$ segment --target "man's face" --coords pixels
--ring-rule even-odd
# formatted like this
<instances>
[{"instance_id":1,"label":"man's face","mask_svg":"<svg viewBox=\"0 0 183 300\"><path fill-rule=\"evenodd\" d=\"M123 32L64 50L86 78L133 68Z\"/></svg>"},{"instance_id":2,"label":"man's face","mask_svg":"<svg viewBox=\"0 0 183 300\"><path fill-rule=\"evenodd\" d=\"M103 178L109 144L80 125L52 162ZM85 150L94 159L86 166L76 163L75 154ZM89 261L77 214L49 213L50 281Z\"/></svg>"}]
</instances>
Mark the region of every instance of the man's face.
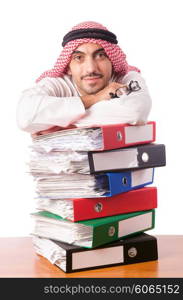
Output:
<instances>
[{"instance_id":1,"label":"man's face","mask_svg":"<svg viewBox=\"0 0 183 300\"><path fill-rule=\"evenodd\" d=\"M94 94L101 90L108 85L110 79L112 74L112 65L106 54L104 50L100 45L92 43L84 43L77 48L73 53L69 67L68 74L71 75L73 80L82 96L87 95Z\"/></svg>"}]
</instances>

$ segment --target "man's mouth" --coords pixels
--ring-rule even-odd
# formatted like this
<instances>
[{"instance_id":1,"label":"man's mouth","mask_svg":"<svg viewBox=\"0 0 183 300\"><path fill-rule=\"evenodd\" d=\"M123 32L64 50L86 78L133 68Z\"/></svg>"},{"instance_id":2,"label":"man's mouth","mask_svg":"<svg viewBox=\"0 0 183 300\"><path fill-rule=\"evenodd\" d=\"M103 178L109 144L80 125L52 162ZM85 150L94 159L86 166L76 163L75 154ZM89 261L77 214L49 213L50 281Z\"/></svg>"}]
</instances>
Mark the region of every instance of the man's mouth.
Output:
<instances>
[{"instance_id":1,"label":"man's mouth","mask_svg":"<svg viewBox=\"0 0 183 300\"><path fill-rule=\"evenodd\" d=\"M88 77L90 78L86 78L83 80L87 80L91 81L92 79L92 81L95 80L102 78L100 77Z\"/></svg>"},{"instance_id":2,"label":"man's mouth","mask_svg":"<svg viewBox=\"0 0 183 300\"><path fill-rule=\"evenodd\" d=\"M101 74L100 76L92 76L84 77L83 79L89 82L94 82L102 78Z\"/></svg>"},{"instance_id":3,"label":"man's mouth","mask_svg":"<svg viewBox=\"0 0 183 300\"><path fill-rule=\"evenodd\" d=\"M91 73L86 74L88 75L84 75L80 78L83 79L96 78L100 78L104 76L100 73L91 72Z\"/></svg>"}]
</instances>

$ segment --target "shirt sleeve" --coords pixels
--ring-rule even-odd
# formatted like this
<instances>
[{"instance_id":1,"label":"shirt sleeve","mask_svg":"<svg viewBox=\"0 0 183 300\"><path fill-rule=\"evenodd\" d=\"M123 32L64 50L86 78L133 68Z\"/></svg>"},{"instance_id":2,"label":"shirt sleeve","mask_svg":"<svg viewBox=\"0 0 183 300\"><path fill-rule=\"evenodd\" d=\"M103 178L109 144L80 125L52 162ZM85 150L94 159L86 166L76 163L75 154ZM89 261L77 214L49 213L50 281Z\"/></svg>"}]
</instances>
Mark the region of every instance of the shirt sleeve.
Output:
<instances>
[{"instance_id":1,"label":"shirt sleeve","mask_svg":"<svg viewBox=\"0 0 183 300\"><path fill-rule=\"evenodd\" d=\"M31 88L24 90L22 93L17 106L17 123L19 128L32 134L44 130L46 130L54 126L66 127L78 120L80 118L85 115L85 108L79 96L73 96L72 88L62 79L59 82L55 79L45 78L37 84Z\"/></svg>"},{"instance_id":2,"label":"shirt sleeve","mask_svg":"<svg viewBox=\"0 0 183 300\"><path fill-rule=\"evenodd\" d=\"M131 80L137 81L140 87L140 90L132 92L128 95L127 94L123 94L119 99L119 110L121 106L121 113L127 123L134 125L139 124L143 124L147 122L148 118L152 105L152 101L147 87L145 81L141 75L141 74L135 71L130 71L129 73L124 76L120 82L123 84L129 84Z\"/></svg>"}]
</instances>

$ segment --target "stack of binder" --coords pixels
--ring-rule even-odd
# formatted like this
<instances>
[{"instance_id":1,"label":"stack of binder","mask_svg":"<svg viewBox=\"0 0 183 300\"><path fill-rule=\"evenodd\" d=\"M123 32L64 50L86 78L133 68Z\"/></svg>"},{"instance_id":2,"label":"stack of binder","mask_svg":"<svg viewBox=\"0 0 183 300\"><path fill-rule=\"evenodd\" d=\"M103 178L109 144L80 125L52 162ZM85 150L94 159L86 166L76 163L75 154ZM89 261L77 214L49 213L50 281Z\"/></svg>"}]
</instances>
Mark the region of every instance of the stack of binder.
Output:
<instances>
[{"instance_id":1,"label":"stack of binder","mask_svg":"<svg viewBox=\"0 0 183 300\"><path fill-rule=\"evenodd\" d=\"M144 232L154 228L155 224L155 208L157 208L157 188L147 186L153 183L154 177L154 168L166 165L165 153L165 145L154 143L156 138L156 123L151 121L144 125L134 126L127 124L106 125L89 128L76 128L63 130L41 136L34 137L31 147L32 153L29 165L30 171L36 182L36 205L37 211L31 214L34 220L34 227L32 231L34 247L37 253L45 257L52 263L56 265L65 272L71 272L110 266L143 262L158 259L156 238Z\"/></svg>"}]
</instances>

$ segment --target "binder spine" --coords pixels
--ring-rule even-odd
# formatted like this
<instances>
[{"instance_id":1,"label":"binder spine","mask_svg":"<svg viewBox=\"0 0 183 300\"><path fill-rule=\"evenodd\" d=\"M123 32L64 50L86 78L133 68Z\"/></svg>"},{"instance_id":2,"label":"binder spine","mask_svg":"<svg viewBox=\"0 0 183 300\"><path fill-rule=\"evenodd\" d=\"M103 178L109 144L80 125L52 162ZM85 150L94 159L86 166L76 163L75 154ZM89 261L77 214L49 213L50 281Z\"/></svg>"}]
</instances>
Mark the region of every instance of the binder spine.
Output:
<instances>
[{"instance_id":1,"label":"binder spine","mask_svg":"<svg viewBox=\"0 0 183 300\"><path fill-rule=\"evenodd\" d=\"M101 126L102 133L103 139L103 148L98 151L106 150L115 149L123 147L127 147L132 145L145 144L152 142L154 142L156 138L156 123L153 121L149 121L148 123L143 126L152 124L152 137L150 140L127 143L126 140L125 128L134 125L130 125L126 123L117 125L116 124L106 125Z\"/></svg>"},{"instance_id":2,"label":"binder spine","mask_svg":"<svg viewBox=\"0 0 183 300\"><path fill-rule=\"evenodd\" d=\"M135 212L143 210L149 210L157 207L157 188L153 187L147 187L145 188L139 189L135 191L131 191L127 193L116 195L110 197L96 198L85 198L80 201L76 198L73 202L74 208L74 219L70 220L75 222L78 221L100 218L125 213Z\"/></svg>"},{"instance_id":3,"label":"binder spine","mask_svg":"<svg viewBox=\"0 0 183 300\"><path fill-rule=\"evenodd\" d=\"M93 239L91 248L94 248L99 246L104 245L113 241L119 240L119 239L128 237L132 237L145 231L147 231L154 228L155 224L155 209L151 209L153 210L145 211L140 213L138 212L133 215L133 217L140 217L140 215L145 215L149 213L152 213L151 224L146 228L141 228L143 227L136 228L136 230L131 233L126 233L128 232L122 233L120 230L120 222L122 221L122 222L126 220L117 221L109 223L109 224L98 226L93 228Z\"/></svg>"},{"instance_id":4,"label":"binder spine","mask_svg":"<svg viewBox=\"0 0 183 300\"><path fill-rule=\"evenodd\" d=\"M112 165L111 160L109 165L108 167L107 161L105 166L103 165L99 167L98 167L97 163L99 162L99 154L102 161L103 157L103 153L107 153L104 155L110 159L115 157L116 160L122 160L123 158L123 151L128 151L128 148L118 149L118 151L113 150L103 151L99 153L96 151L92 151L88 152L88 161L90 170L90 174L100 174L106 172L121 172L134 171L140 169L160 167L162 167L166 165L166 158L165 145L161 144L149 143L149 144L130 147L129 147L132 152L133 149L135 153L136 150L138 154L134 153L134 157L136 165L132 166L118 167ZM114 153L116 153L115 155L114 157Z\"/></svg>"},{"instance_id":5,"label":"binder spine","mask_svg":"<svg viewBox=\"0 0 183 300\"><path fill-rule=\"evenodd\" d=\"M107 192L103 195L100 197L110 197L115 195L118 194L141 188L153 183L154 177L154 168L152 178L150 181L136 185L132 187L132 172L134 171L129 171L120 173L116 172L110 172L105 174L108 178L109 191Z\"/></svg>"},{"instance_id":6,"label":"binder spine","mask_svg":"<svg viewBox=\"0 0 183 300\"><path fill-rule=\"evenodd\" d=\"M72 261L73 256L72 255L78 252L82 252L86 253L86 251L92 251L92 249L87 249L81 248L77 250L68 250L67 252L66 263L66 273L76 272L84 270L92 270L92 269L108 267L120 265L125 265L144 262L149 261L153 261L158 259L158 252L157 241L156 237L148 235L147 235L143 233L133 237L135 238L124 239L122 243L119 241L112 243L108 245L104 245L103 247L95 248L100 250L107 249L111 249L117 247L121 247L123 252L121 256L122 258L121 262L109 264L99 265L96 266L95 263L91 266L84 266L76 268L73 268L73 259Z\"/></svg>"}]
</instances>

